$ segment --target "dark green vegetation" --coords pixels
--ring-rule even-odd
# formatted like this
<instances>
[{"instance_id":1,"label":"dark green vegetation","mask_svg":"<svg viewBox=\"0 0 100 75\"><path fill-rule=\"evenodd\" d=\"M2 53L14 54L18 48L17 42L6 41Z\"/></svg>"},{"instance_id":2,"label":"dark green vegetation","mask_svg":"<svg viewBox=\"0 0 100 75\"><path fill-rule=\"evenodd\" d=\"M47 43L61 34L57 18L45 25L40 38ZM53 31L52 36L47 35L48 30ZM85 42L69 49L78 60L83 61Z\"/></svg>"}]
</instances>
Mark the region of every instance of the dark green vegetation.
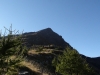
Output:
<instances>
[{"instance_id":1,"label":"dark green vegetation","mask_svg":"<svg viewBox=\"0 0 100 75\"><path fill-rule=\"evenodd\" d=\"M18 75L18 70L21 65L20 63L23 59L23 57L25 53L26 49L23 45L21 36L15 37L17 36L12 35L10 30L9 29L9 33L6 37L4 33L4 36L0 37L0 75Z\"/></svg>"},{"instance_id":2,"label":"dark green vegetation","mask_svg":"<svg viewBox=\"0 0 100 75\"><path fill-rule=\"evenodd\" d=\"M9 34L6 36L2 36L0 40L0 75L18 75L18 72L21 71L27 70L31 75L99 75L100 67L100 58L93 58L87 57L78 53L78 51L74 49L66 42L65 42L63 38L56 33L54 32L49 28L36 32L25 33L21 35L12 35L12 30L9 30Z\"/></svg>"},{"instance_id":3,"label":"dark green vegetation","mask_svg":"<svg viewBox=\"0 0 100 75\"><path fill-rule=\"evenodd\" d=\"M53 66L55 66L56 70L56 72L58 72L62 74L63 75L96 75L94 71L88 64L85 59L83 59L79 53L77 53L79 52L74 49L68 48L66 48L63 53L62 55L59 55L53 59L52 64L53 62Z\"/></svg>"}]
</instances>

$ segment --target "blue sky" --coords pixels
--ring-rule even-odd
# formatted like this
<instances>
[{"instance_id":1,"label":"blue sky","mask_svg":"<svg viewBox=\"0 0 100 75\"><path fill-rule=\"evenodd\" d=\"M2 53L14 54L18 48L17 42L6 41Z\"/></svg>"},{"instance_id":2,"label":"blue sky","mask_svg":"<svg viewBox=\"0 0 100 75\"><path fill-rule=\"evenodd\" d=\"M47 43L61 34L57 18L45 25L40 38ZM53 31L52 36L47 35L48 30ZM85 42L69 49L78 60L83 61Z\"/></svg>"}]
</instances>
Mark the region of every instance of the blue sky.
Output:
<instances>
[{"instance_id":1,"label":"blue sky","mask_svg":"<svg viewBox=\"0 0 100 75\"><path fill-rule=\"evenodd\" d=\"M8 28L9 28L11 24L13 25L13 29L16 29L20 31L28 32L32 32L40 30L46 28L50 27L51 28L57 33L62 36L65 40L67 42L73 47L78 50L81 54L92 57L96 57L100 56L100 0L0 0L0 30L1 28L3 32L4 30L4 26Z\"/></svg>"}]
</instances>

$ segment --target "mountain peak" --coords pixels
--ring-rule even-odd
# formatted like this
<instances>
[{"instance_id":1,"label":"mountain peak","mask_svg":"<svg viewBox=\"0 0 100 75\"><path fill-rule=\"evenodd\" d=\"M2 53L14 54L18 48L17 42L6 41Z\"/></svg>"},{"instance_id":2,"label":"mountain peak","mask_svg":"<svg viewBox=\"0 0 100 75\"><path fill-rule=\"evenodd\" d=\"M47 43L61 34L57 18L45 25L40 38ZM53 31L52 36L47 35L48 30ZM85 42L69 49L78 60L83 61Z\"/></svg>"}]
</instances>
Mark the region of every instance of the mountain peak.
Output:
<instances>
[{"instance_id":1,"label":"mountain peak","mask_svg":"<svg viewBox=\"0 0 100 75\"><path fill-rule=\"evenodd\" d=\"M50 28L45 28L45 30L53 30Z\"/></svg>"},{"instance_id":2,"label":"mountain peak","mask_svg":"<svg viewBox=\"0 0 100 75\"><path fill-rule=\"evenodd\" d=\"M67 45L67 46L71 46L66 42L65 41L62 37L63 36L61 36L55 32L50 28L46 28L41 30L40 30L36 32L32 32L28 33L24 36L26 40L26 42L27 42L29 46L36 45L53 45L57 46L64 47Z\"/></svg>"},{"instance_id":3,"label":"mountain peak","mask_svg":"<svg viewBox=\"0 0 100 75\"><path fill-rule=\"evenodd\" d=\"M44 29L37 31L39 32L52 32L54 31L50 28L46 28Z\"/></svg>"}]
</instances>

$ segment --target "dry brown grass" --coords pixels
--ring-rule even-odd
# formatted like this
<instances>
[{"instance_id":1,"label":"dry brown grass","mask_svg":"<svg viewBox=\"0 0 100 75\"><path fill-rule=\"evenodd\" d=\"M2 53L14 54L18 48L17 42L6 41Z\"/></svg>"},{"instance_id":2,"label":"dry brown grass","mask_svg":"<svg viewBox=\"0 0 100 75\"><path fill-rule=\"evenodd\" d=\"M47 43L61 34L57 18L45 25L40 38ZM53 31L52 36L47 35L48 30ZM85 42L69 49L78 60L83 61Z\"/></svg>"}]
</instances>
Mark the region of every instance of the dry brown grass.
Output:
<instances>
[{"instance_id":1,"label":"dry brown grass","mask_svg":"<svg viewBox=\"0 0 100 75\"><path fill-rule=\"evenodd\" d=\"M44 53L49 54L47 53L52 53L53 49L44 49L41 51L34 50L30 50L29 49L28 54L35 54Z\"/></svg>"},{"instance_id":2,"label":"dry brown grass","mask_svg":"<svg viewBox=\"0 0 100 75\"><path fill-rule=\"evenodd\" d=\"M22 65L28 68L32 71L38 73L40 73L41 74L41 73L37 67L30 62L22 61L24 62L21 62ZM44 73L43 72L42 75L48 75L50 74Z\"/></svg>"},{"instance_id":3,"label":"dry brown grass","mask_svg":"<svg viewBox=\"0 0 100 75\"><path fill-rule=\"evenodd\" d=\"M22 65L26 67L35 72L36 72L40 73L39 68L35 65L33 64L29 61L24 61L20 63L22 64ZM47 53L45 54L49 53L52 53L53 50L51 49L42 49L44 50L39 52L36 50L30 50L29 49L28 54L30 54L34 55L35 53L35 55L41 53ZM43 73L42 75L49 75L47 73Z\"/></svg>"},{"instance_id":4,"label":"dry brown grass","mask_svg":"<svg viewBox=\"0 0 100 75\"><path fill-rule=\"evenodd\" d=\"M21 62L22 65L28 68L33 71L40 72L38 71L39 69L37 67L30 62L22 61L24 62Z\"/></svg>"}]
</instances>

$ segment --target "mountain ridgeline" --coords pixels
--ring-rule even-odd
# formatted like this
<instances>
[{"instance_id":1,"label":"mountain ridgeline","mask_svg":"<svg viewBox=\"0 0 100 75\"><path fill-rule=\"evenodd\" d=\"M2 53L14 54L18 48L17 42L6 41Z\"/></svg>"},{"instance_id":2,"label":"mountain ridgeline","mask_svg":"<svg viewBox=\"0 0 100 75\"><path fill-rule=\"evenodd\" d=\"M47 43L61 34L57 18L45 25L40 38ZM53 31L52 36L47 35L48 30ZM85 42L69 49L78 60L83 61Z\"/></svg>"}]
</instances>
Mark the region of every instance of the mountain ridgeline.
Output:
<instances>
[{"instance_id":1,"label":"mountain ridgeline","mask_svg":"<svg viewBox=\"0 0 100 75\"><path fill-rule=\"evenodd\" d=\"M25 43L27 47L32 47L34 45L45 45L43 46L47 45L45 46L49 45L52 45L57 47L66 48L67 47L74 48L72 47L71 46L71 45L65 41L62 37L63 36L61 36L55 32L50 28L48 28L35 32L29 32L25 33L22 35L25 40ZM88 63L94 68L95 68L98 73L100 70L100 57L95 58L87 57L84 55L80 55L84 58L85 58Z\"/></svg>"},{"instance_id":2,"label":"mountain ridgeline","mask_svg":"<svg viewBox=\"0 0 100 75\"><path fill-rule=\"evenodd\" d=\"M52 62L53 59L56 58L56 57L64 52L64 50L66 47L71 49L72 51L73 49L73 47L62 38L62 36L53 31L51 28L47 28L36 32L31 32L23 33L21 36L21 38L19 42L21 42L21 46L25 45L26 46L24 51L26 51L24 55L25 57L25 61L24 59L22 63L21 61L21 63L23 67L20 67L19 73L28 71L30 74L28 75L56 75L54 74L58 75L62 75L60 74L55 72L55 67L53 67ZM92 67L95 71L96 73L100 75L100 57L96 57L94 58L88 57L84 55L80 54L77 54L82 56L82 58L84 58L91 68ZM19 33L18 35L9 35L9 37L8 36L4 36L6 37L4 38L3 39L5 41L4 39L9 40L10 39L7 39L7 38L15 36L13 37L16 38L16 36L19 36ZM6 45L6 43L3 43L4 45L9 47L10 46ZM0 39L2 42L2 38L1 36ZM18 46L18 47L22 49L22 47ZM1 44L1 46L3 46L2 43ZM8 41L7 41L8 43L7 44L10 42ZM20 38L16 39L18 40ZM74 57L75 61L77 58L75 59ZM4 48L6 48L5 46Z\"/></svg>"},{"instance_id":3,"label":"mountain ridgeline","mask_svg":"<svg viewBox=\"0 0 100 75\"><path fill-rule=\"evenodd\" d=\"M37 63L40 67L42 72L44 71L42 70L47 71L47 70L50 71L52 73L54 73L54 68L52 66L52 61L55 56L56 55L61 54L62 54L64 48L65 49L67 47L74 49L73 48L73 47L62 38L62 36L53 31L51 28L47 28L36 32L27 32L22 34L22 38L24 39L24 45L28 47L30 49L35 48L33 47L37 47L37 48L42 46L43 48L44 46L44 50L46 47L46 51L51 50L52 50L52 53L41 53L41 52L37 54L36 55L33 50L33 54L29 49L29 53L27 57L27 60L31 61L31 62L36 64L32 64L35 66ZM86 60L89 64L89 65L93 67L97 73L100 73L100 57L93 58L85 56L86 55L79 54L83 57L82 58L86 59ZM49 49L52 47L54 49ZM50 75L54 75L56 74L52 74ZM55 55L53 55L54 53ZM38 73L37 75L39 75ZM59 75L58 73L57 75Z\"/></svg>"},{"instance_id":4,"label":"mountain ridgeline","mask_svg":"<svg viewBox=\"0 0 100 75\"><path fill-rule=\"evenodd\" d=\"M29 48L30 47L34 45L52 45L59 46L65 48L66 46L72 48L74 47L71 47L69 43L65 42L65 40L61 37L63 36L61 36L56 33L50 28L48 28L35 32L24 33L23 36L25 39L26 44ZM98 71L100 70L100 62L99 64L100 60L100 57L95 58L87 57L83 55L82 54L83 59L84 57L88 63Z\"/></svg>"},{"instance_id":5,"label":"mountain ridgeline","mask_svg":"<svg viewBox=\"0 0 100 75\"><path fill-rule=\"evenodd\" d=\"M63 36L61 36L56 33L50 28L48 28L35 32L24 33L23 36L25 40L26 46L30 47L34 45L49 45L58 46L63 48L67 47L65 46L72 47L68 44L70 43L65 42L65 40L61 37Z\"/></svg>"}]
</instances>

